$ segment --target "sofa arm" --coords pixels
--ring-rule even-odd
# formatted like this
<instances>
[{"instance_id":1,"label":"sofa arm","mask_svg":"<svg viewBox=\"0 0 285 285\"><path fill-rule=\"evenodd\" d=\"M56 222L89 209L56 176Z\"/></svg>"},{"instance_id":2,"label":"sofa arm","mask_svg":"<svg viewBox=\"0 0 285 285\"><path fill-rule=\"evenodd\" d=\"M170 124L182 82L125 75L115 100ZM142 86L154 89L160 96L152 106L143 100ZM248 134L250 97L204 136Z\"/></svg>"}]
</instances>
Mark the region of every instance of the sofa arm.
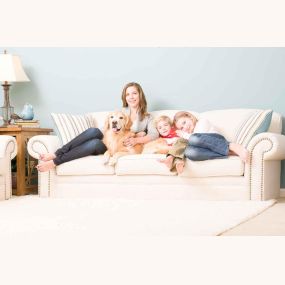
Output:
<instances>
[{"instance_id":1,"label":"sofa arm","mask_svg":"<svg viewBox=\"0 0 285 285\"><path fill-rule=\"evenodd\" d=\"M17 145L16 140L14 137L6 135L1 135L0 138L0 158L8 157L11 159L12 159L16 156L17 152Z\"/></svg>"},{"instance_id":2,"label":"sofa arm","mask_svg":"<svg viewBox=\"0 0 285 285\"><path fill-rule=\"evenodd\" d=\"M281 160L285 159L285 136L280 134L274 133L264 132L266 133L261 133L253 137L249 144L247 148L249 150L251 158L254 154L254 156L258 155L263 156L264 161L265 160Z\"/></svg>"},{"instance_id":3,"label":"sofa arm","mask_svg":"<svg viewBox=\"0 0 285 285\"><path fill-rule=\"evenodd\" d=\"M285 158L285 136L280 134L272 133L266 132L268 133L261 133L253 137L249 144L247 148L250 153L250 159L249 163L245 165L245 174L248 178L248 182L250 197L251 200L265 200L274 198L278 198L280 194L280 184L281 164L281 160Z\"/></svg>"},{"instance_id":4,"label":"sofa arm","mask_svg":"<svg viewBox=\"0 0 285 285\"><path fill-rule=\"evenodd\" d=\"M61 147L61 143L59 138L57 136L51 135L39 135L31 138L28 142L28 146L27 146L29 154L33 157L37 159L39 159L39 155L43 153L54 153L57 149Z\"/></svg>"}]
</instances>

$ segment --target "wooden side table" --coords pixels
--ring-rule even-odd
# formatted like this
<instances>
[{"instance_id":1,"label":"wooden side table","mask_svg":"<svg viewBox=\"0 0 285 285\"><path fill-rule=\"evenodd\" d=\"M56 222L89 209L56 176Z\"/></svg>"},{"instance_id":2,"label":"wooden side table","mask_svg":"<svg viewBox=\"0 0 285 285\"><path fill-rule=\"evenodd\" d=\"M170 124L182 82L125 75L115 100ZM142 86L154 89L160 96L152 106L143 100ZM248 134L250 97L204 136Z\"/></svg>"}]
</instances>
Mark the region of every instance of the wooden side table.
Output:
<instances>
[{"instance_id":1,"label":"wooden side table","mask_svg":"<svg viewBox=\"0 0 285 285\"><path fill-rule=\"evenodd\" d=\"M13 127L0 127L0 135L7 135L14 136L17 142L18 150L16 158L16 169L17 167L16 176L16 188L13 187L13 194L18 196L28 194L37 191L38 186L37 183L37 171L35 167L37 162L37 161L28 154L27 148L27 144L30 138L36 135L48 135L54 130L46 128L25 128L18 126Z\"/></svg>"}]
</instances>

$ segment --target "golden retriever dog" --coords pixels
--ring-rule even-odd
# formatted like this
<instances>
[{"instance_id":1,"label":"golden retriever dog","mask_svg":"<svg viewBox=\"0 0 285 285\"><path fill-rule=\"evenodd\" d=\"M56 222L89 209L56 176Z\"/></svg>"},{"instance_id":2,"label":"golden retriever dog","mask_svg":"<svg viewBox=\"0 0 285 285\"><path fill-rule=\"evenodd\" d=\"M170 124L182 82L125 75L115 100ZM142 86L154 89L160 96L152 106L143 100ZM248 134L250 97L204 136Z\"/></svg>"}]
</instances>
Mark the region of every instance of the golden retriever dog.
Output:
<instances>
[{"instance_id":1,"label":"golden retriever dog","mask_svg":"<svg viewBox=\"0 0 285 285\"><path fill-rule=\"evenodd\" d=\"M149 142L144 145L142 153L145 154L167 154L171 147L172 146L168 145L166 139L162 138L159 138L155 140Z\"/></svg>"},{"instance_id":2,"label":"golden retriever dog","mask_svg":"<svg viewBox=\"0 0 285 285\"><path fill-rule=\"evenodd\" d=\"M103 141L107 148L107 150L104 154L104 164L107 164L111 166L115 165L120 157L130 154L140 154L142 150L142 144L138 144L132 147L128 147L124 145L124 140L130 137L135 137L135 133L131 132L130 129L131 125L131 121L127 115L120 111L114 111L109 114L106 119L105 123L104 132L104 136Z\"/></svg>"}]
</instances>

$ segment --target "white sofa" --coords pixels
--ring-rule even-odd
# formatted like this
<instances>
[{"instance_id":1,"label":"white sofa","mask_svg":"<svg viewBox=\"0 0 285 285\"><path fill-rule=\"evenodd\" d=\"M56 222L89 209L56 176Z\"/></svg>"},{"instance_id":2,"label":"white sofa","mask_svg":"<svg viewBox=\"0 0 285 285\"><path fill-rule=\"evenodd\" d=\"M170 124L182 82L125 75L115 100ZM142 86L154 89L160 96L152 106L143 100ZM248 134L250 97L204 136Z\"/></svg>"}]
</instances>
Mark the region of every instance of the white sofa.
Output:
<instances>
[{"instance_id":1,"label":"white sofa","mask_svg":"<svg viewBox=\"0 0 285 285\"><path fill-rule=\"evenodd\" d=\"M11 198L12 194L11 168L11 160L16 156L17 150L17 144L15 138L11 136L5 135L0 135L0 200L5 200Z\"/></svg>"},{"instance_id":2,"label":"white sofa","mask_svg":"<svg viewBox=\"0 0 285 285\"><path fill-rule=\"evenodd\" d=\"M210 111L201 113L193 112L198 118L205 117L230 141L235 141L247 146L250 153L250 162L245 166L237 156L232 156L228 158L196 162L187 159L184 172L180 175L170 172L164 164L159 163L156 159L164 155L155 154L131 155L120 158L115 167L103 165L102 156L90 156L59 165L55 170L39 174L39 196L44 197L61 197L65 196L88 197L110 197L156 199L196 199L219 200L265 200L278 197L280 192L280 170L281 160L285 158L285 136L281 135L282 119L279 114L273 112L268 131L253 135L264 126L266 115L265 110L247 109L230 109ZM36 136L29 140L28 150L31 156L38 158L40 153L53 152L63 144L59 136ZM108 112L97 112L86 115L87 121L93 126L102 127ZM154 117L163 114L172 117L177 110L163 110L151 112ZM63 133L64 126L58 126L61 130L62 136L72 129L69 125Z\"/></svg>"}]
</instances>

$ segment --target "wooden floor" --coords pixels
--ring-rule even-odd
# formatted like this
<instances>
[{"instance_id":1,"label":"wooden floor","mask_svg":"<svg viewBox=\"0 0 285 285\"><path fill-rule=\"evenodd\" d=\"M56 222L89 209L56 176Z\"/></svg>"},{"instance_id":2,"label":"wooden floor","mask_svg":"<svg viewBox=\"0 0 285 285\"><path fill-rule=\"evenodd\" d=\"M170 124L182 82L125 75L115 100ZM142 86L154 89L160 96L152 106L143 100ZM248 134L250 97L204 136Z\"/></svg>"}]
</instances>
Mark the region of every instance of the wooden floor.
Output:
<instances>
[{"instance_id":1,"label":"wooden floor","mask_svg":"<svg viewBox=\"0 0 285 285\"><path fill-rule=\"evenodd\" d=\"M279 198L277 203L262 213L254 218L236 227L224 233L223 236L281 236L285 235L285 198Z\"/></svg>"}]
</instances>

